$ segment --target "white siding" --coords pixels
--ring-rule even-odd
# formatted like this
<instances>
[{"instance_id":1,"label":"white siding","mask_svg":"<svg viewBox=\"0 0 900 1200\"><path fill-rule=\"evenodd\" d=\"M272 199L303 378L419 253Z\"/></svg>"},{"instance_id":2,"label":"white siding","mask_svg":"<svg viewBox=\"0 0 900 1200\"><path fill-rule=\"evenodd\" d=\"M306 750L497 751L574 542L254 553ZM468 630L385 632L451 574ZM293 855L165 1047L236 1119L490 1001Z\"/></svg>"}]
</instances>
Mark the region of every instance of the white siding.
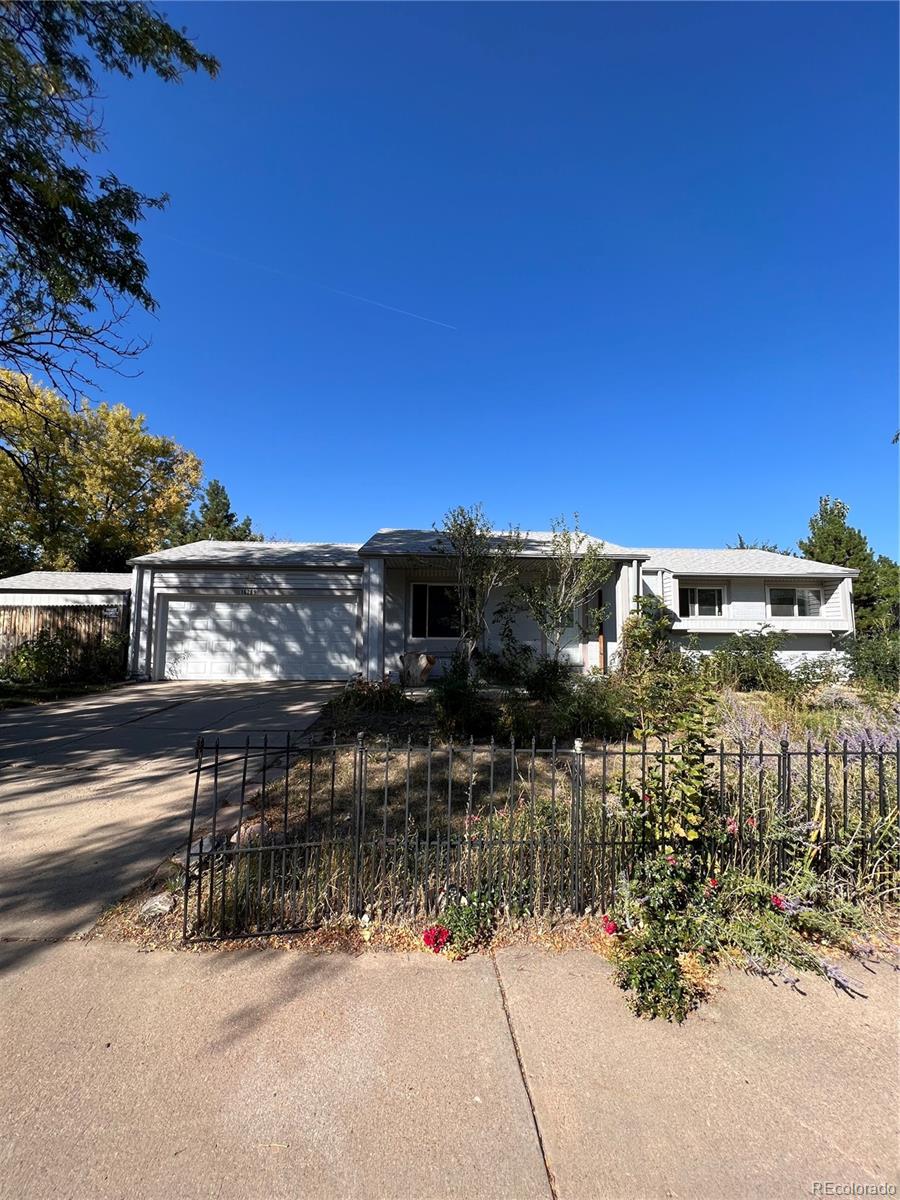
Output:
<instances>
[{"instance_id":1,"label":"white siding","mask_svg":"<svg viewBox=\"0 0 900 1200\"><path fill-rule=\"evenodd\" d=\"M122 606L127 600L127 593L116 592L104 593L63 592L47 591L48 592L18 593L0 593L0 606L8 607L19 606L51 607L112 606Z\"/></svg>"}]
</instances>

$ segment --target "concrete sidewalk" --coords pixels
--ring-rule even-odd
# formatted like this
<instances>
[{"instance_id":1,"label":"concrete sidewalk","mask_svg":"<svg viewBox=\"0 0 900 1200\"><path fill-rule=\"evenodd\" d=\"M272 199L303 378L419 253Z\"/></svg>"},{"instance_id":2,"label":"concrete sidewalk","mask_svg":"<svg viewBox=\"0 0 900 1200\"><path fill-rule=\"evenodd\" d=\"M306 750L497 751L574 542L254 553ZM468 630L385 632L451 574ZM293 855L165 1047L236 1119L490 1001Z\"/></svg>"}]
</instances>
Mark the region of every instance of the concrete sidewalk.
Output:
<instances>
[{"instance_id":1,"label":"concrete sidewalk","mask_svg":"<svg viewBox=\"0 0 900 1200\"><path fill-rule=\"evenodd\" d=\"M809 1196L816 1182L897 1183L897 976L883 967L874 976L853 968L871 999L854 1001L813 980L805 997L738 975L728 976L722 995L681 1027L635 1020L603 960L586 953L512 949L454 964L422 954L317 955L277 950L141 953L131 947L96 941L42 946L23 959L13 944L0 948L0 1196L9 1200L185 1197L254 1200L265 1197L440 1200L445 1197L508 1198L782 1198Z\"/></svg>"}]
</instances>

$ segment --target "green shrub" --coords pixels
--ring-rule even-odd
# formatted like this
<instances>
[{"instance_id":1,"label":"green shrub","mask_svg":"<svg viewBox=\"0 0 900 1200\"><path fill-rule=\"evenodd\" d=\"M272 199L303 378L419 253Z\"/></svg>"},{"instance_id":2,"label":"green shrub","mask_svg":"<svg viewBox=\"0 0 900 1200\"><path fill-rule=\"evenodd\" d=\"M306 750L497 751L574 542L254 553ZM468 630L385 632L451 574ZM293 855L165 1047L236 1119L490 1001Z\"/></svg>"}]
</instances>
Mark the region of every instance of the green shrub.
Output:
<instances>
[{"instance_id":1,"label":"green shrub","mask_svg":"<svg viewBox=\"0 0 900 1200\"><path fill-rule=\"evenodd\" d=\"M532 699L547 703L551 703L562 698L570 688L575 671L574 665L565 660L544 656L535 659L530 668L526 670L524 682L527 693Z\"/></svg>"},{"instance_id":2,"label":"green shrub","mask_svg":"<svg viewBox=\"0 0 900 1200\"><path fill-rule=\"evenodd\" d=\"M737 691L785 691L790 683L790 672L779 660L777 655L784 645L786 635L780 631L764 628L759 630L742 632L732 635L704 659L702 666L705 675L720 686L728 686Z\"/></svg>"},{"instance_id":3,"label":"green shrub","mask_svg":"<svg viewBox=\"0 0 900 1200\"><path fill-rule=\"evenodd\" d=\"M72 631L43 629L32 638L20 644L4 661L0 667L0 675L13 682L36 685L56 685L93 682L108 682L124 677L124 651L127 640L121 635L113 635L100 642L87 644Z\"/></svg>"},{"instance_id":4,"label":"green shrub","mask_svg":"<svg viewBox=\"0 0 900 1200\"><path fill-rule=\"evenodd\" d=\"M486 898L474 893L464 902L448 904L441 916L441 921L450 933L451 948L455 954L466 954L489 941L494 925L493 907Z\"/></svg>"},{"instance_id":5,"label":"green shrub","mask_svg":"<svg viewBox=\"0 0 900 1200\"><path fill-rule=\"evenodd\" d=\"M461 735L480 736L491 733L491 714L480 689L479 681L471 672L465 658L458 654L453 656L444 674L435 681L432 690L436 729L443 736L452 737Z\"/></svg>"},{"instance_id":6,"label":"green shrub","mask_svg":"<svg viewBox=\"0 0 900 1200\"><path fill-rule=\"evenodd\" d=\"M852 678L862 685L896 693L900 682L900 635L893 625L885 621L866 631L858 631L855 636L849 636L842 640L840 646Z\"/></svg>"},{"instance_id":7,"label":"green shrub","mask_svg":"<svg viewBox=\"0 0 900 1200\"><path fill-rule=\"evenodd\" d=\"M533 738L541 738L543 734L540 708L519 691L506 692L499 704L495 735L504 740L514 739L516 743L520 744Z\"/></svg>"},{"instance_id":8,"label":"green shrub","mask_svg":"<svg viewBox=\"0 0 900 1200\"><path fill-rule=\"evenodd\" d=\"M648 946L633 949L617 963L617 981L623 989L630 991L629 1003L635 1014L652 1019L659 1017L680 1023L701 1001L703 994L683 973L678 956L670 951Z\"/></svg>"},{"instance_id":9,"label":"green shrub","mask_svg":"<svg viewBox=\"0 0 900 1200\"><path fill-rule=\"evenodd\" d=\"M620 676L605 675L596 669L570 681L569 687L554 703L551 714L552 732L558 739L567 740L577 738L601 738L613 741L621 740L629 736L634 726L627 693Z\"/></svg>"},{"instance_id":10,"label":"green shrub","mask_svg":"<svg viewBox=\"0 0 900 1200\"><path fill-rule=\"evenodd\" d=\"M535 657L532 647L508 641L501 652L487 650L478 652L475 661L476 671L479 678L489 685L507 688L524 686Z\"/></svg>"}]
</instances>

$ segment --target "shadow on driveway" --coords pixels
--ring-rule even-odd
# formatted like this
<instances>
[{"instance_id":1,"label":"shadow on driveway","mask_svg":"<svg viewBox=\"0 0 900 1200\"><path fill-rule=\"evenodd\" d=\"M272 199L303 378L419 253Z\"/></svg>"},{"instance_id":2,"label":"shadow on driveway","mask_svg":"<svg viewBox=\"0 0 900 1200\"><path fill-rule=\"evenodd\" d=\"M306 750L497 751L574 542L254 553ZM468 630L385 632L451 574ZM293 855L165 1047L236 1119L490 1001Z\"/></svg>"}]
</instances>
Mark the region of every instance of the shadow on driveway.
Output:
<instances>
[{"instance_id":1,"label":"shadow on driveway","mask_svg":"<svg viewBox=\"0 0 900 1200\"><path fill-rule=\"evenodd\" d=\"M0 713L0 938L57 939L81 935L94 923L103 909L136 886L161 860L184 846L188 829L197 736L222 734L235 739L252 732L278 737L304 731L340 684L173 684L139 685L59 704ZM18 942L18 955L30 954L29 941Z\"/></svg>"}]
</instances>

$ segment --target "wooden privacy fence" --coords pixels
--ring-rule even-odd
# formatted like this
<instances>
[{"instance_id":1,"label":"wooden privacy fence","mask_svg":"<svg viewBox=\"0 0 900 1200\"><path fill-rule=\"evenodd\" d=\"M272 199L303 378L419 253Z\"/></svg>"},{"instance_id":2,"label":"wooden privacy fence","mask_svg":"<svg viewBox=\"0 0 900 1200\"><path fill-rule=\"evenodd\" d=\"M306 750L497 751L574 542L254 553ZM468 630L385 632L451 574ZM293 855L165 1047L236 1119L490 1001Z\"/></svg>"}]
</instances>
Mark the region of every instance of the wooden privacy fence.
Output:
<instances>
[{"instance_id":1,"label":"wooden privacy fence","mask_svg":"<svg viewBox=\"0 0 900 1200\"><path fill-rule=\"evenodd\" d=\"M0 606L0 663L20 646L45 630L55 633L68 633L79 642L86 656L106 639L121 635L124 644L122 662L123 672L126 666L127 640L129 628L129 603L116 605L41 606L27 605Z\"/></svg>"}]
</instances>

